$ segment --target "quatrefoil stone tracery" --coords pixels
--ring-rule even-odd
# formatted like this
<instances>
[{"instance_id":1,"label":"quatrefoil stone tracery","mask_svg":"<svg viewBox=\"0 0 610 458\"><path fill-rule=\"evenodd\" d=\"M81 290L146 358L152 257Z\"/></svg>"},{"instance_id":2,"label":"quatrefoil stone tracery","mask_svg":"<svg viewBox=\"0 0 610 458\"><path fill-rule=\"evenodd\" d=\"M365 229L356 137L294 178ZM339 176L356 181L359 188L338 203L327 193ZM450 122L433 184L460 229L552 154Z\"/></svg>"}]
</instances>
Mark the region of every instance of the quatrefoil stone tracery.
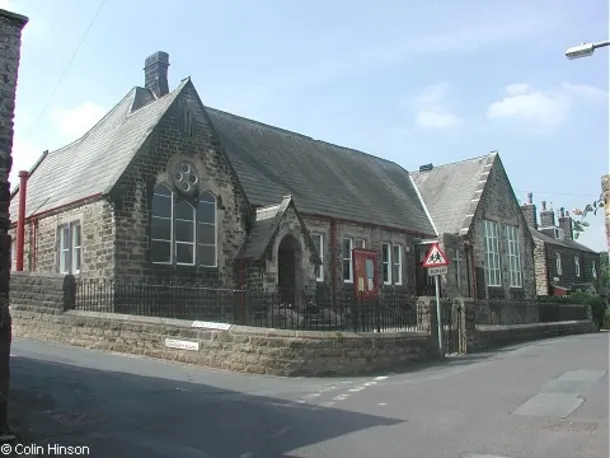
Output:
<instances>
[{"instance_id":1,"label":"quatrefoil stone tracery","mask_svg":"<svg viewBox=\"0 0 610 458\"><path fill-rule=\"evenodd\" d=\"M196 189L198 182L198 175L196 170L192 164L183 161L179 163L174 167L173 174L173 179L177 189L186 194L192 194Z\"/></svg>"}]
</instances>

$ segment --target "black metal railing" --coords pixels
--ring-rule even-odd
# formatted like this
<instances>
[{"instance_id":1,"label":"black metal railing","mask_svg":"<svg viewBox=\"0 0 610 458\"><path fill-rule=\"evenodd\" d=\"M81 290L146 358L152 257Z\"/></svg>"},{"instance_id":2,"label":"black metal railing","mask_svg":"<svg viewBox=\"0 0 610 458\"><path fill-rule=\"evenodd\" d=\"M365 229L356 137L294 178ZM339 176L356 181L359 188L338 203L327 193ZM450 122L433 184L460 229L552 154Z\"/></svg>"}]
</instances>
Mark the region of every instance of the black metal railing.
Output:
<instances>
[{"instance_id":1,"label":"black metal railing","mask_svg":"<svg viewBox=\"0 0 610 458\"><path fill-rule=\"evenodd\" d=\"M75 287L75 308L79 310L118 313L124 314L240 324L269 328L364 332L408 332L429 330L429 309L420 306L416 296L400 292L382 293L372 297L365 297L344 291L334 293L329 290L297 291L273 293L250 289L226 289L203 285L173 282L133 282L110 280L78 280Z\"/></svg>"},{"instance_id":2,"label":"black metal railing","mask_svg":"<svg viewBox=\"0 0 610 458\"><path fill-rule=\"evenodd\" d=\"M590 319L587 305L575 304L565 304L559 303L539 302L539 321L542 323L571 321L585 320Z\"/></svg>"}]
</instances>

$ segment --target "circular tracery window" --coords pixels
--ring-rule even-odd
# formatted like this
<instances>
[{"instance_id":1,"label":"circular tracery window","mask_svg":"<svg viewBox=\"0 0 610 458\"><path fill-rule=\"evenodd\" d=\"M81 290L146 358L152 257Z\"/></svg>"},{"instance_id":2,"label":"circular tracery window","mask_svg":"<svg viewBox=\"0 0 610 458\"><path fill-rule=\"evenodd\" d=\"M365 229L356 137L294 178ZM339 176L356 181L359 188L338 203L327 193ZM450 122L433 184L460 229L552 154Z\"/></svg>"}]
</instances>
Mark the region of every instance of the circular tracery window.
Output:
<instances>
[{"instance_id":1,"label":"circular tracery window","mask_svg":"<svg viewBox=\"0 0 610 458\"><path fill-rule=\"evenodd\" d=\"M179 163L174 167L173 176L174 183L178 190L186 194L192 194L196 190L198 182L198 175L194 166L188 162L184 161Z\"/></svg>"}]
</instances>

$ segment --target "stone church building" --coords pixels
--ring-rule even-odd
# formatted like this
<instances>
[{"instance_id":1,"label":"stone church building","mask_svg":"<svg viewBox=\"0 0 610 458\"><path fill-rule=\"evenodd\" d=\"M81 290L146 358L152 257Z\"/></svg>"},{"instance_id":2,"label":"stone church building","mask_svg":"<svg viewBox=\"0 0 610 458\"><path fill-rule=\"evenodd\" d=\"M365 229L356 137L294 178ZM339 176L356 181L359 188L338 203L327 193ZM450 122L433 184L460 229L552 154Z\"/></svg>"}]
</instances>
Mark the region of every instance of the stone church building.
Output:
<instances>
[{"instance_id":1,"label":"stone church building","mask_svg":"<svg viewBox=\"0 0 610 458\"><path fill-rule=\"evenodd\" d=\"M451 262L448 273L442 281L445 295L482 298L522 300L535 298L536 288L534 277L534 241L498 152L492 152L482 156L439 166L425 165L412 175L438 232L441 244ZM420 284L424 283L426 277L423 272L420 277Z\"/></svg>"},{"instance_id":2,"label":"stone church building","mask_svg":"<svg viewBox=\"0 0 610 458\"><path fill-rule=\"evenodd\" d=\"M21 182L10 197L13 238L20 223L24 226L23 254L24 270L76 274L82 278L101 278L126 280L157 279L180 279L232 288L242 286L272 289L313 288L322 284L333 289L353 288L354 274L352 248L361 247L377 252L378 285L416 291L416 247L420 241L436 238L436 232L409 173L397 164L374 156L207 107L202 102L190 78L183 79L176 89L170 91L168 80L169 55L159 51L145 60L145 86L135 87L85 135L59 150L44 153L32 170L21 174ZM20 217L20 201L25 205Z\"/></svg>"}]
</instances>

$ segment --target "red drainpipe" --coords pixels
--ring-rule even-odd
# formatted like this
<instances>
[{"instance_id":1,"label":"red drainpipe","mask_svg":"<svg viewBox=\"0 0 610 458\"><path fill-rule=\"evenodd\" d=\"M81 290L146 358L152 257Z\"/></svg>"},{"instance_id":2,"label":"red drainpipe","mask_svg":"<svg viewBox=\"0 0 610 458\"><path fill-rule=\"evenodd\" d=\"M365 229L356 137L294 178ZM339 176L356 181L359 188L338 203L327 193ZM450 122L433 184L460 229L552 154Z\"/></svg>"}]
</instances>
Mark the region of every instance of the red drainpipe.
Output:
<instances>
[{"instance_id":1,"label":"red drainpipe","mask_svg":"<svg viewBox=\"0 0 610 458\"><path fill-rule=\"evenodd\" d=\"M26 199L27 189L27 182L30 172L21 170L18 175L20 180L19 191L19 209L17 229L17 248L16 271L23 271L24 264L25 226Z\"/></svg>"},{"instance_id":2,"label":"red drainpipe","mask_svg":"<svg viewBox=\"0 0 610 458\"><path fill-rule=\"evenodd\" d=\"M332 218L330 219L331 229L331 235L330 233L331 240L331 252L330 263L331 275L332 289L331 287L332 294L332 298L333 306L335 303L335 297L337 277L336 272L337 241L337 234L336 219Z\"/></svg>"}]
</instances>

